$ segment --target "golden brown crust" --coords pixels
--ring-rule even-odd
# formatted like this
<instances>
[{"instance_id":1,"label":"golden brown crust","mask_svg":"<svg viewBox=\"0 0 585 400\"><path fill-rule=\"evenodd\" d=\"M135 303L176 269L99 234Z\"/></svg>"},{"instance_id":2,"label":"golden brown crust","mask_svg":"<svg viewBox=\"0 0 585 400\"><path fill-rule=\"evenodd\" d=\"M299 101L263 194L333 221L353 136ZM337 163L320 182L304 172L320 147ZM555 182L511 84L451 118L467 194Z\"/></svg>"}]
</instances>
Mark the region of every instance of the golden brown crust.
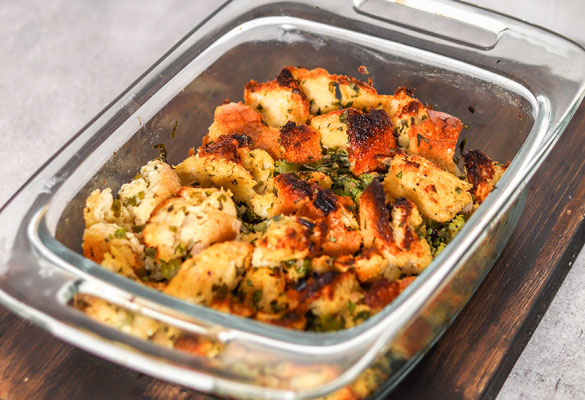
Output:
<instances>
[{"instance_id":1,"label":"golden brown crust","mask_svg":"<svg viewBox=\"0 0 585 400\"><path fill-rule=\"evenodd\" d=\"M381 276L395 276L398 269L402 274L418 274L433 260L428 243L416 233L416 229L423 223L414 203L404 198L397 199L392 206L391 214L388 210L383 185L375 179L363 193L360 200L360 226L364 244L364 248L372 248L390 262L383 270L378 268ZM369 263L365 263L361 275L366 280L370 280L373 270Z\"/></svg>"},{"instance_id":2,"label":"golden brown crust","mask_svg":"<svg viewBox=\"0 0 585 400\"><path fill-rule=\"evenodd\" d=\"M304 124L297 124L290 121L282 127L280 131L280 144L282 147L282 156L286 161L301 164L312 164L322 159L322 153L320 143L320 136L318 132L309 126Z\"/></svg>"},{"instance_id":3,"label":"golden brown crust","mask_svg":"<svg viewBox=\"0 0 585 400\"><path fill-rule=\"evenodd\" d=\"M415 277L408 277L403 279L391 281L384 278L380 279L373 283L365 293L364 298L364 303L369 306L372 310L377 311L382 309L389 304L412 283Z\"/></svg>"},{"instance_id":4,"label":"golden brown crust","mask_svg":"<svg viewBox=\"0 0 585 400\"><path fill-rule=\"evenodd\" d=\"M314 256L318 254L323 237L323 232L320 225L316 224L308 219L294 216L278 216L268 222L266 230L259 239L256 240L252 262L253 267L277 267L286 262L301 260Z\"/></svg>"},{"instance_id":5,"label":"golden brown crust","mask_svg":"<svg viewBox=\"0 0 585 400\"><path fill-rule=\"evenodd\" d=\"M455 150L462 127L461 121L457 118L445 113L429 110L428 112L429 118L424 120L413 129L411 144L416 141L416 151L411 154L418 154L434 162L443 169L454 174L458 174L458 170L454 162Z\"/></svg>"},{"instance_id":6,"label":"golden brown crust","mask_svg":"<svg viewBox=\"0 0 585 400\"><path fill-rule=\"evenodd\" d=\"M333 80L328 71L322 68L317 68L310 70L289 66L287 68L293 75L298 82L301 90L305 95L310 105L310 112L314 115L320 115L339 108L339 100L337 99Z\"/></svg>"},{"instance_id":7,"label":"golden brown crust","mask_svg":"<svg viewBox=\"0 0 585 400\"><path fill-rule=\"evenodd\" d=\"M332 75L331 77L338 85L341 96L340 103L343 108L353 107L362 110L370 110L379 106L380 102L379 96L376 90L370 85L354 78L342 75Z\"/></svg>"},{"instance_id":8,"label":"golden brown crust","mask_svg":"<svg viewBox=\"0 0 585 400\"><path fill-rule=\"evenodd\" d=\"M231 161L240 164L242 162L240 154L237 150L246 147L252 147L252 141L248 136L240 134L232 134L218 137L217 140L199 148L198 153L201 157L209 156L213 156L227 161Z\"/></svg>"},{"instance_id":9,"label":"golden brown crust","mask_svg":"<svg viewBox=\"0 0 585 400\"><path fill-rule=\"evenodd\" d=\"M468 180L474 186L470 189L470 193L474 196L475 203L478 205L481 204L492 190L496 183L506 170L509 165L502 165L496 162L491 161L488 156L478 150L473 150L463 155Z\"/></svg>"},{"instance_id":10,"label":"golden brown crust","mask_svg":"<svg viewBox=\"0 0 585 400\"><path fill-rule=\"evenodd\" d=\"M263 83L259 83L253 80L249 82L245 85L244 98L247 105L258 110L262 115L264 120L268 125L279 128L284 125L289 121L300 123L306 123L310 117L309 103L300 88L298 82L287 68L284 68L275 80Z\"/></svg>"},{"instance_id":11,"label":"golden brown crust","mask_svg":"<svg viewBox=\"0 0 585 400\"><path fill-rule=\"evenodd\" d=\"M392 122L384 110L372 110L368 113L363 113L352 108L348 108L347 113L349 144L348 157L351 164L350 169L355 176L370 172L383 170L385 167L382 160L392 154L392 150L396 149L396 140L393 133Z\"/></svg>"},{"instance_id":12,"label":"golden brown crust","mask_svg":"<svg viewBox=\"0 0 585 400\"><path fill-rule=\"evenodd\" d=\"M85 255L110 269L185 300L282 327L323 331L355 326L393 301L432 260L431 248L421 232L427 232L420 213L443 224L455 215L472 211L474 193L477 207L507 167L492 162L481 152L470 152L464 156L469 182L457 176L453 156L462 124L456 117L427 109L407 88L400 88L392 95L379 95L372 85L347 76L333 75L321 68L285 67L273 81L262 83L251 81L244 88L245 104L226 101L214 112L214 120L197 153L191 148L188 158L174 168L158 160L148 163L134 181L124 186L115 201L110 189L94 191L87 200L84 215L86 226L83 247ZM174 348L208 356L217 350L212 343L181 335ZM370 375L339 395L366 397L372 389L369 385L380 376ZM430 233L435 251L436 228ZM387 169L383 184L379 180ZM460 215L453 225L462 223ZM280 173L284 168L294 173ZM288 162L275 164L274 159ZM440 227L451 230L451 224Z\"/></svg>"},{"instance_id":13,"label":"golden brown crust","mask_svg":"<svg viewBox=\"0 0 585 400\"><path fill-rule=\"evenodd\" d=\"M453 174L458 174L458 170L453 160L458 137L462 127L461 122L457 118L445 113L438 112L427 109L420 101L412 97L412 92L407 88L402 87L397 89L393 96L379 96L383 108L389 115L394 125L394 131L397 138L398 145L411 155L421 155L437 164L443 169Z\"/></svg>"},{"instance_id":14,"label":"golden brown crust","mask_svg":"<svg viewBox=\"0 0 585 400\"><path fill-rule=\"evenodd\" d=\"M277 212L282 214L303 216L324 224L326 232L322 247L324 253L332 255L355 253L361 245L361 236L357 229L357 225L348 209L352 202L347 198L339 196L329 190L325 189L314 183L304 181L291 174L280 174L275 179L274 185L277 191L278 202Z\"/></svg>"},{"instance_id":15,"label":"golden brown crust","mask_svg":"<svg viewBox=\"0 0 585 400\"><path fill-rule=\"evenodd\" d=\"M272 157L277 159L281 157L281 150L278 141L279 137L279 133L277 129L270 127L263 122L261 113L246 105L239 102L225 104L216 108L214 115L214 122L209 128L208 139L203 141L203 146L212 141L217 141L220 136L236 134L248 136L255 147L267 151Z\"/></svg>"},{"instance_id":16,"label":"golden brown crust","mask_svg":"<svg viewBox=\"0 0 585 400\"><path fill-rule=\"evenodd\" d=\"M467 191L472 187L469 183L440 168L435 164L420 156L412 156L400 152L389 161L389 170L385 177L384 184L385 191L393 198L405 197L414 202L422 214L435 221L442 222L448 221L461 212L469 212L472 202L471 194Z\"/></svg>"}]
</instances>

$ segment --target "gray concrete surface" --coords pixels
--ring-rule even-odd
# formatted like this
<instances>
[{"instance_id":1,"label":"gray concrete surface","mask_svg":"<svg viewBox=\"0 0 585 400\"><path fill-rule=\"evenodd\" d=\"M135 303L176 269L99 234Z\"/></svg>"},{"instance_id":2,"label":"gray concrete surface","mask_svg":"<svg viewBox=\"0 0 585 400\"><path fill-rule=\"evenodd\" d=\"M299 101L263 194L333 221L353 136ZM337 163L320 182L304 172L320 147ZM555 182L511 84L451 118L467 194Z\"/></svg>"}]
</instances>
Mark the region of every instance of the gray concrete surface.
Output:
<instances>
[{"instance_id":1,"label":"gray concrete surface","mask_svg":"<svg viewBox=\"0 0 585 400\"><path fill-rule=\"evenodd\" d=\"M5 160L0 188L0 204L4 203L46 159L189 30L219 2L211 0L162 0L145 2L141 0L99 1L55 0L49 2L38 0L0 1L0 159ZM585 337L585 255L582 251L555 299L502 389L498 399L585 399L585 351L583 344ZM526 13L525 18L541 23L550 23L551 10L561 19L570 16L567 7L582 6L585 2L569 1L518 1L529 8L515 7L511 2L479 0L482 6L501 6L509 12ZM583 31L563 23L568 34L575 31L577 36ZM540 12L534 10L534 4L541 4Z\"/></svg>"}]
</instances>

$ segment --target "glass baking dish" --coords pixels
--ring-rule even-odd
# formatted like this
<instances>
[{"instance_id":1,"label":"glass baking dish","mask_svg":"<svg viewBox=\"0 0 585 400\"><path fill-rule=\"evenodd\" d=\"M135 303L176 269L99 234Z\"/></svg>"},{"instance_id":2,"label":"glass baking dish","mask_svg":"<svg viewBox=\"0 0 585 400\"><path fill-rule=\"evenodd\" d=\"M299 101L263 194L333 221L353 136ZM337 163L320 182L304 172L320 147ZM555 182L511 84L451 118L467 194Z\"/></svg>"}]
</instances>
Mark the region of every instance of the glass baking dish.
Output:
<instances>
[{"instance_id":1,"label":"glass baking dish","mask_svg":"<svg viewBox=\"0 0 585 400\"><path fill-rule=\"evenodd\" d=\"M183 39L46 163L0 212L0 223L7 228L0 238L0 299L6 307L42 326L61 339L104 358L156 377L218 395L278 399L311 398L326 395L354 381L365 368L382 368L384 379L375 383L377 397L392 389L442 334L475 291L499 255L516 224L523 207L528 180L554 145L583 97L585 88L585 52L577 45L550 32L463 3L435 0L286 1L234 0L225 3ZM222 313L173 298L112 273L81 256L80 245L84 225L82 215L84 200L93 188L109 186L115 189L133 177L139 167L158 155L157 144L165 142L171 164L186 158L186 148L198 146L212 119L214 108L228 98L238 101L247 80L271 80L286 64L325 68L333 73L354 75L359 65L366 65L379 93L392 93L398 85L416 88L416 97L462 119L469 128L463 132L469 147L480 149L498 161L512 160L509 168L492 193L456 237L407 290L381 312L355 328L332 333L297 332ZM76 293L89 294L221 345L221 353L213 359L164 348L128 335L93 320L69 305Z\"/></svg>"}]
</instances>

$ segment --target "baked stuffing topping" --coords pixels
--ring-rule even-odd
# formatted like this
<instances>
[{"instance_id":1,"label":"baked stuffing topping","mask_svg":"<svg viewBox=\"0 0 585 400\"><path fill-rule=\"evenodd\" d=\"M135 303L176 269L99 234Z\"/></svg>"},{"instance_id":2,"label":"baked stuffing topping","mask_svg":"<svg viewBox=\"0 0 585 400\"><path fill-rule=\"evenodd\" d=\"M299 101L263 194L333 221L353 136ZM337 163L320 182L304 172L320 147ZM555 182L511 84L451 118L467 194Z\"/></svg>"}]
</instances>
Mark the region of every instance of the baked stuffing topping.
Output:
<instances>
[{"instance_id":1,"label":"baked stuffing topping","mask_svg":"<svg viewBox=\"0 0 585 400\"><path fill-rule=\"evenodd\" d=\"M262 83L251 81L245 85L244 103L226 103L217 107L202 146L174 167L157 158L142 167L134 180L124 185L114 197L110 188L97 189L86 199L83 255L111 270L186 301L287 328L321 332L349 328L363 322L394 300L454 237L474 210L482 203L507 168L476 149L463 154L463 171L459 170L455 153L462 122L452 115L428 109L405 88L399 88L391 95L379 94L372 85L347 76L334 75L321 68L285 67L273 81ZM95 316L107 315L107 321L119 318L119 312L99 313L108 303L86 299L83 306ZM179 346L194 347L193 341L176 334L173 338Z\"/></svg>"}]
</instances>

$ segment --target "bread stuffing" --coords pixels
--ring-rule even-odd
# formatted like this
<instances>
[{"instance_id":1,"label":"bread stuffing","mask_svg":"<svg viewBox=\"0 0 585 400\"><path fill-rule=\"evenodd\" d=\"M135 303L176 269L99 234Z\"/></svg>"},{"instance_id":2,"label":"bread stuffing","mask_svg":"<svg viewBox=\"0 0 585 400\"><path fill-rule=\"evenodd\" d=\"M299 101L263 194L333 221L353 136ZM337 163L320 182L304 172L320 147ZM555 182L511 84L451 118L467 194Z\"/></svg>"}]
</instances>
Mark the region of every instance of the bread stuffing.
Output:
<instances>
[{"instance_id":1,"label":"bread stuffing","mask_svg":"<svg viewBox=\"0 0 585 400\"><path fill-rule=\"evenodd\" d=\"M323 332L354 327L383 309L402 293L448 244L492 190L507 168L476 149L460 155L462 164L455 154L462 124L457 117L427 108L408 88L400 87L391 94L379 94L373 85L348 76L332 74L322 68L310 69L288 66L269 82L250 81L244 86L242 103L227 101L217 107L202 143L193 143L184 149L186 158L176 165L166 164L164 157L148 162L137 173L135 178L118 189L97 186L87 199L84 211L85 229L82 248L84 256L111 271L185 301L289 329ZM84 300L86 310L120 327L126 317L106 303ZM139 337L157 337L167 342L171 336L154 326L137 329Z\"/></svg>"}]
</instances>

